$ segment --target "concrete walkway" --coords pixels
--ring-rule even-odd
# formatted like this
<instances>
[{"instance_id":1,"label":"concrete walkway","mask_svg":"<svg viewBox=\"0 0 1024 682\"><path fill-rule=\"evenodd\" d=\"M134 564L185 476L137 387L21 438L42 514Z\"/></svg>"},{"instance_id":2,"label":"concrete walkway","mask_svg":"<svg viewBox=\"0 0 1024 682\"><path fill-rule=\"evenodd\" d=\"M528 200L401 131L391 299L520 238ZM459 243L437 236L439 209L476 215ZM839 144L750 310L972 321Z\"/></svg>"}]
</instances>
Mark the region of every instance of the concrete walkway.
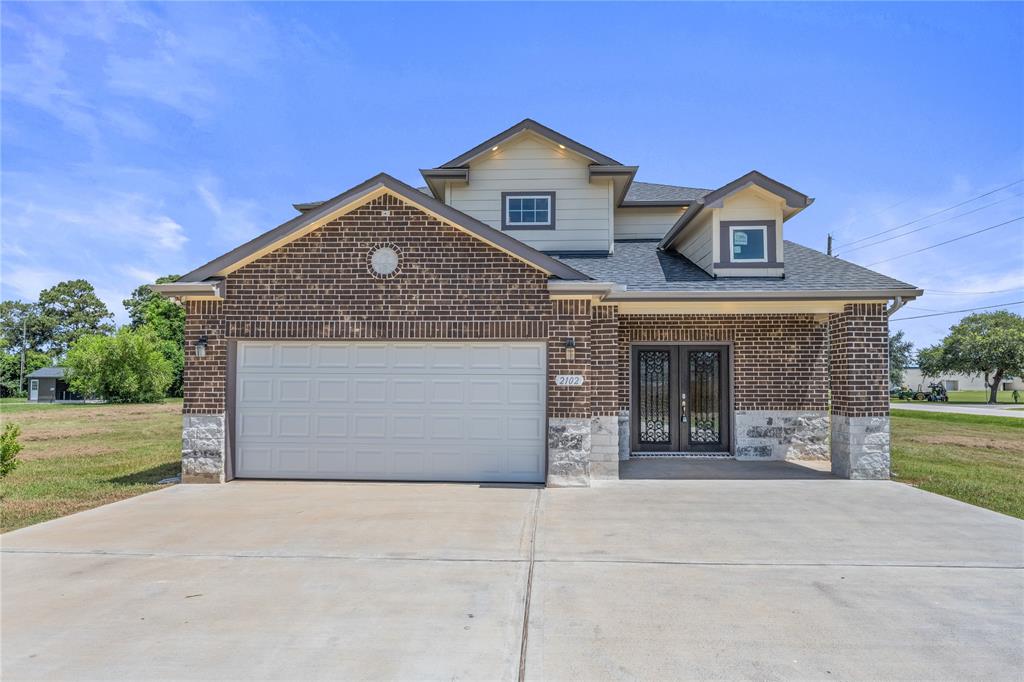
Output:
<instances>
[{"instance_id":1,"label":"concrete walkway","mask_svg":"<svg viewBox=\"0 0 1024 682\"><path fill-rule=\"evenodd\" d=\"M1024 418L1024 405L1004 406L993 406L982 404L975 405L954 404L920 401L922 402L900 402L891 404L891 409L918 411L939 412L982 415L1017 418Z\"/></svg>"},{"instance_id":2,"label":"concrete walkway","mask_svg":"<svg viewBox=\"0 0 1024 682\"><path fill-rule=\"evenodd\" d=\"M589 679L1017 679L1024 666L1024 522L894 483L849 481L815 475L771 480L629 480L580 489L454 485L236 482L221 486L177 486L2 536L2 679Z\"/></svg>"}]
</instances>

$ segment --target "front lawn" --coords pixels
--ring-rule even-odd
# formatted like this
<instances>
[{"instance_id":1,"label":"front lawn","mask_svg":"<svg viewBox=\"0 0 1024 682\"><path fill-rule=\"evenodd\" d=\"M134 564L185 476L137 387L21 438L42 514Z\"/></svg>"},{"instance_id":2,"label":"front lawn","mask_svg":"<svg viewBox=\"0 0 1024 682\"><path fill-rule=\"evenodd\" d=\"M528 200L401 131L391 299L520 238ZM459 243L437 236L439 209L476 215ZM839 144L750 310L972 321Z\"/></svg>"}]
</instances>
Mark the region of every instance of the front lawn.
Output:
<instances>
[{"instance_id":1,"label":"front lawn","mask_svg":"<svg viewBox=\"0 0 1024 682\"><path fill-rule=\"evenodd\" d=\"M12 421L22 426L20 466L0 482L0 531L4 532L161 488L156 482L180 474L181 400L168 400L161 404L145 405L83 404L35 404L5 399L0 404L0 425Z\"/></svg>"},{"instance_id":2,"label":"front lawn","mask_svg":"<svg viewBox=\"0 0 1024 682\"><path fill-rule=\"evenodd\" d=\"M891 413L892 443L892 478L929 491L1020 518L1024 518L1024 420L1006 417L911 411L894 409Z\"/></svg>"}]
</instances>

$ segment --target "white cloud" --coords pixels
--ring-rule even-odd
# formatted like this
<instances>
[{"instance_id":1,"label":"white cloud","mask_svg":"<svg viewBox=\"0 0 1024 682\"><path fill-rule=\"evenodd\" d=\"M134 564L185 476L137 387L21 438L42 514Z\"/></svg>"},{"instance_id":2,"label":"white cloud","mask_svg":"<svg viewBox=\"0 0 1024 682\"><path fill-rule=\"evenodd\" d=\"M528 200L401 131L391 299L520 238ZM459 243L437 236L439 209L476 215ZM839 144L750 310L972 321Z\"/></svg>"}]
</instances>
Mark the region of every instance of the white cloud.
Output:
<instances>
[{"instance_id":1,"label":"white cloud","mask_svg":"<svg viewBox=\"0 0 1024 682\"><path fill-rule=\"evenodd\" d=\"M213 232L218 242L239 243L248 240L260 232L256 216L260 209L256 201L228 197L222 189L222 181L210 174L204 174L197 180L196 191L203 203L214 218Z\"/></svg>"},{"instance_id":2,"label":"white cloud","mask_svg":"<svg viewBox=\"0 0 1024 682\"><path fill-rule=\"evenodd\" d=\"M2 285L2 299L19 299L29 301L35 301L41 291L51 287L60 281L73 278L66 273L47 267L42 267L30 265L16 265L12 267L5 263L3 269L1 285Z\"/></svg>"}]
</instances>

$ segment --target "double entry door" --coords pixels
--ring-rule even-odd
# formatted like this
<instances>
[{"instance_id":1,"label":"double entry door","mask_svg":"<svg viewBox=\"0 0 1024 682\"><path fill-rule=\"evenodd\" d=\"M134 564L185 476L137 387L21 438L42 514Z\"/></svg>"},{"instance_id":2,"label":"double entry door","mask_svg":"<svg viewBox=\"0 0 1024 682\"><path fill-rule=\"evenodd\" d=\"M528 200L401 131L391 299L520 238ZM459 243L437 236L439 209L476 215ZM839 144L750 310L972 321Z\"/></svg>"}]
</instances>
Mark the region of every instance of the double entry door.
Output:
<instances>
[{"instance_id":1,"label":"double entry door","mask_svg":"<svg viewBox=\"0 0 1024 682\"><path fill-rule=\"evenodd\" d=\"M631 350L632 384L631 434L633 452L729 452L729 370L730 362L728 345L667 345L636 345Z\"/></svg>"}]
</instances>

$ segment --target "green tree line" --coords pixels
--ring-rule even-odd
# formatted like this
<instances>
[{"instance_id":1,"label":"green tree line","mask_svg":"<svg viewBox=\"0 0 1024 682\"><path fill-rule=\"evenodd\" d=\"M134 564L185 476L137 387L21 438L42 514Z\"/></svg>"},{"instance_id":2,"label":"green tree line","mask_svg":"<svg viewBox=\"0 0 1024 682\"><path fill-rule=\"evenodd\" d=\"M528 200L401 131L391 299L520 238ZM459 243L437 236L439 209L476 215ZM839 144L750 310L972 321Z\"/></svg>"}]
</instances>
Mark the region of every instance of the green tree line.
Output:
<instances>
[{"instance_id":1,"label":"green tree line","mask_svg":"<svg viewBox=\"0 0 1024 682\"><path fill-rule=\"evenodd\" d=\"M145 402L181 395L184 360L184 310L175 303L152 292L147 285L138 286L123 303L131 321L119 330L115 328L113 316L87 280L78 279L60 282L40 293L35 303L9 299L0 303L0 396L24 395L27 385L25 377L36 369L59 364L67 369L69 386L75 393L114 401ZM158 278L156 283L176 281L176 274Z\"/></svg>"}]
</instances>

